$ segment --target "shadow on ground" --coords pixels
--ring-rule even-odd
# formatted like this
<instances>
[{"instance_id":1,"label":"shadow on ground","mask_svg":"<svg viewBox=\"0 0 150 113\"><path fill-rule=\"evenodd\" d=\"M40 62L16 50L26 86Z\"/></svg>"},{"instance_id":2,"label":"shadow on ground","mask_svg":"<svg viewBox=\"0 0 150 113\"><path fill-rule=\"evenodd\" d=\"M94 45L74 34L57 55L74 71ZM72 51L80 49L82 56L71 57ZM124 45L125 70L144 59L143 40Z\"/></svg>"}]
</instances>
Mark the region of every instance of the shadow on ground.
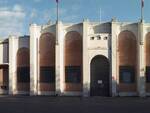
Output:
<instances>
[{"instance_id":1,"label":"shadow on ground","mask_svg":"<svg viewBox=\"0 0 150 113\"><path fill-rule=\"evenodd\" d=\"M106 97L91 97L87 98L79 97L51 97L37 96L39 97L33 96L1 96L0 99L0 113L113 113L111 112L118 113L150 113L150 98L129 97L108 98Z\"/></svg>"}]
</instances>

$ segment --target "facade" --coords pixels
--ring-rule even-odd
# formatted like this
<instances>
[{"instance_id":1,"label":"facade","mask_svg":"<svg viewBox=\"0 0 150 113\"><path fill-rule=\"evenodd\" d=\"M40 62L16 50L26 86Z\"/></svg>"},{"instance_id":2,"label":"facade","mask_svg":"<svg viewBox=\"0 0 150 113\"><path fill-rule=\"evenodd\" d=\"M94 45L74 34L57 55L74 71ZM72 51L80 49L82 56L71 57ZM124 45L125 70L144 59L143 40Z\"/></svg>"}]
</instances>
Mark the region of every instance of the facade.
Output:
<instances>
[{"instance_id":1,"label":"facade","mask_svg":"<svg viewBox=\"0 0 150 113\"><path fill-rule=\"evenodd\" d=\"M76 24L63 23L59 21L55 24L49 24L40 26L35 24L30 25L30 36L19 37L15 36L11 36L7 39L1 41L0 46L0 93L14 95L18 94L41 95L73 96L86 96L84 97L93 96L140 96L142 97L150 95L150 24L142 22L133 23L125 22L120 22L113 20L111 22L101 23L91 22L85 19L82 23Z\"/></svg>"}]
</instances>

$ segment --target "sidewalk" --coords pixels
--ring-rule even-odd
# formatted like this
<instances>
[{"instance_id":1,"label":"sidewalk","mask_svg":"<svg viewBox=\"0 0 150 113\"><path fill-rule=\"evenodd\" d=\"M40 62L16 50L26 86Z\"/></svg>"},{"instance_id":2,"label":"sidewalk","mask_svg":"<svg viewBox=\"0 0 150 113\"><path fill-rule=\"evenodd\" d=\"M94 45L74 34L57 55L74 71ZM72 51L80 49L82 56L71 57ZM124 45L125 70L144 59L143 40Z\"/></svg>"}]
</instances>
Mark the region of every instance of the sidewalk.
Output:
<instances>
[{"instance_id":1,"label":"sidewalk","mask_svg":"<svg viewBox=\"0 0 150 113\"><path fill-rule=\"evenodd\" d=\"M75 97L41 97L19 96L1 96L0 99L0 113L150 113L150 98L128 97L115 98L91 97L87 98Z\"/></svg>"}]
</instances>

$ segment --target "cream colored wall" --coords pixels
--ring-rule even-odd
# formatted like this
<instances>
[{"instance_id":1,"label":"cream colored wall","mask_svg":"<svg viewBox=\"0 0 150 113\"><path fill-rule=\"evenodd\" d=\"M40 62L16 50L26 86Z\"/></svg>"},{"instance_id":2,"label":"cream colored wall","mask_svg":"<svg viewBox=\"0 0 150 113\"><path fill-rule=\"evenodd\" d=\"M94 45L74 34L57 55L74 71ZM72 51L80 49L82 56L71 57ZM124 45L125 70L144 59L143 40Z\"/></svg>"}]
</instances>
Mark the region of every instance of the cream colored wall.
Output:
<instances>
[{"instance_id":1,"label":"cream colored wall","mask_svg":"<svg viewBox=\"0 0 150 113\"><path fill-rule=\"evenodd\" d=\"M106 33L102 33L104 34L100 33L98 34L92 34L87 37L88 50L97 49L105 50L109 48L110 46L108 42L109 40L110 42L110 37L111 39L110 34ZM101 38L99 41L97 38L97 36L100 36ZM106 40L103 38L107 37L109 39ZM91 37L94 37L94 40L91 40Z\"/></svg>"},{"instance_id":2,"label":"cream colored wall","mask_svg":"<svg viewBox=\"0 0 150 113\"><path fill-rule=\"evenodd\" d=\"M63 84L62 82L63 86L63 93L65 94L69 91L64 91L65 83L65 75L64 74L65 74L64 70L65 72L64 58L65 60L64 55L65 57L65 50L64 52L65 48L64 49L65 45L65 41L66 35L68 32L74 31L78 32L81 36L83 39L83 24L81 23L77 24L63 24L63 35L62 40L63 50L62 48L63 57L62 55L63 59L62 58L63 62L63 65L62 63L63 68L63 78L62 76L63 82L62 80ZM75 95L73 93L70 95Z\"/></svg>"},{"instance_id":3,"label":"cream colored wall","mask_svg":"<svg viewBox=\"0 0 150 113\"><path fill-rule=\"evenodd\" d=\"M57 80L61 80L57 83L55 83L59 86L55 89L59 90L59 88L62 94L64 90L64 86L63 85L65 80L64 79L64 44L65 34L70 31L76 31L80 33L83 37L83 55L84 53L83 60L83 79L84 86L83 93L85 95L89 95L90 89L90 85L89 87L90 81L90 63L92 58L97 55L103 55L107 57L110 61L112 65L111 66L111 73L110 78L112 78L111 90L112 95L114 96L118 95L117 92L117 85L115 84L119 83L119 79L118 62L117 48L118 42L117 43L118 37L118 36L121 31L128 30L134 33L137 39L138 39L139 35L138 34L138 24L130 23L121 23L117 22L98 24L100 23L95 23L87 21L84 21L83 24L64 24L60 22L59 23L57 28L56 29L56 38L58 38L59 43L60 44L56 46L56 57L57 61L56 66ZM47 32L51 32L54 33L55 29L54 25L49 25L45 26L40 27L42 28L41 33ZM95 40L90 40L90 37L95 36L93 37L99 36L97 35L101 35L102 40L98 40L95 38ZM103 39L106 35L108 38L107 40L103 40ZM40 37L39 35L36 37ZM88 83L88 87L87 85Z\"/></svg>"},{"instance_id":4,"label":"cream colored wall","mask_svg":"<svg viewBox=\"0 0 150 113\"><path fill-rule=\"evenodd\" d=\"M88 22L84 22L86 23L86 28L87 26L86 31L88 33L84 33L86 34L85 39L83 43L85 42L85 47L87 48L84 48L84 53L85 51L86 56L84 56L85 62L84 60L84 64L83 64L86 72L82 72L85 73L84 78L85 78L84 83L85 86L84 87L85 91L83 92L84 94L82 95L88 96L86 95L90 96L90 67L91 60L96 56L98 55L102 55L109 59L110 62L111 59L109 58L111 58L109 53L110 51L110 43L111 39L110 35L111 37L110 30L110 24L105 24L104 22L101 26L101 24L93 23L91 23L87 21ZM98 41L97 36L101 36L101 39L99 40ZM94 40L91 40L91 37L94 37ZM107 40L104 40L105 37L107 37ZM104 26L104 30L103 28Z\"/></svg>"},{"instance_id":5,"label":"cream colored wall","mask_svg":"<svg viewBox=\"0 0 150 113\"><path fill-rule=\"evenodd\" d=\"M21 38L14 36L10 36L9 39L9 94L19 94L19 92L17 90L17 63L16 65L17 59L17 52L19 48L25 47L29 48L29 38Z\"/></svg>"},{"instance_id":6,"label":"cream colored wall","mask_svg":"<svg viewBox=\"0 0 150 113\"><path fill-rule=\"evenodd\" d=\"M123 94L124 96L128 96L128 94L133 95L138 93L136 92L133 93L129 92L127 94L123 92L123 93L118 92L117 88L117 84L119 84L119 66L118 68L119 63L119 59L118 54L119 56L118 49L118 38L119 34L123 31L127 31L126 30L131 32L136 36L136 40L138 40L138 23L134 23L120 22L112 22L112 42L111 40L112 47L111 45L112 49L112 95L116 96L117 95L121 95ZM138 44L137 47L138 49Z\"/></svg>"},{"instance_id":7,"label":"cream colored wall","mask_svg":"<svg viewBox=\"0 0 150 113\"><path fill-rule=\"evenodd\" d=\"M38 68L39 60L38 56L39 52L39 45L38 47L39 43L39 38L41 35L41 26L35 25L37 24L33 24L29 26L31 27L29 29L30 33L30 95L37 95L38 93L38 77L39 73L38 69L39 70Z\"/></svg>"},{"instance_id":8,"label":"cream colored wall","mask_svg":"<svg viewBox=\"0 0 150 113\"><path fill-rule=\"evenodd\" d=\"M45 25L41 26L34 24L33 23L30 27L30 81L31 79L30 88L30 95L39 95L37 94L41 95L39 94L43 95L42 94L46 95L47 94L51 94L51 92L41 92L39 89L39 83L38 85L39 77L39 73L40 67L38 66L40 66L39 62L40 64L39 59L39 41L42 34L47 33L51 33L56 37L57 37L56 30L56 25ZM57 52L57 47L56 50ZM59 56L58 54L57 56Z\"/></svg>"},{"instance_id":9,"label":"cream colored wall","mask_svg":"<svg viewBox=\"0 0 150 113\"><path fill-rule=\"evenodd\" d=\"M65 24L59 21L58 24L51 25L47 25L39 26L33 23L30 27L30 44L28 44L27 44L26 40L23 39L19 45L18 42L18 38L12 37L9 38L9 42L10 42L9 46L9 51L10 69L9 67L10 73L9 71L10 79L10 92L11 92L15 91L15 77L12 76L16 74L16 63L15 65L16 60L15 59L18 46L19 47L29 47L29 45L30 45L30 77L31 81L30 85L31 89L30 94L34 95L38 94L38 83L39 77L38 79L39 71L39 39L42 33L50 32L54 34L58 40L58 45L56 45L56 89L57 93L61 95L64 91L64 85L63 85L65 81L64 76L64 41L66 33L70 31L76 31L80 33L83 37L83 85L84 83L83 90L83 95L85 96L89 96L90 90L90 63L92 58L97 55L102 55L106 56L109 60L111 64L111 73L110 75L112 83L110 87L111 87L111 90L112 96L117 96L119 92L117 92L117 83L119 83L118 57L117 47L118 45L118 36L121 31L128 30L134 33L136 37L138 42L137 45L139 51L138 54L139 57L137 62L139 63L138 68L139 68L138 73L138 77L143 76L144 71L140 71L140 70L145 64L143 56L143 52L144 50L143 46L139 45L140 40L143 40L144 45L145 44L144 40L145 36L149 31L150 33L150 24L144 24L142 28L143 29L141 32L141 28L138 23L117 22L107 23L99 23L89 22L88 20L84 20L83 23L75 24ZM140 80L138 80L138 93L142 95L142 94L144 90L140 86L145 83L144 82ZM94 37L98 36L99 35L101 36L101 40L97 40L95 37L95 40L91 40L90 37ZM0 54L2 54L2 48L0 44ZM103 39L106 35L108 38L107 40L103 40ZM2 62L2 58L0 56L0 63Z\"/></svg>"}]
</instances>

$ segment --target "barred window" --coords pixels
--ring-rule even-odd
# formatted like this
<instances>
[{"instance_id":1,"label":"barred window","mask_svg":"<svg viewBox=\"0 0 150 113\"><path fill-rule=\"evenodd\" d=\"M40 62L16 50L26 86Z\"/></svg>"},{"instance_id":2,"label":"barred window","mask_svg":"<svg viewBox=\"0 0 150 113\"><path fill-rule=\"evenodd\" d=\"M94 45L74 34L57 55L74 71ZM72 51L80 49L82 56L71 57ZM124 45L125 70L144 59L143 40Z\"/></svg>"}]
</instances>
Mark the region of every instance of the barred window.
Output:
<instances>
[{"instance_id":1,"label":"barred window","mask_svg":"<svg viewBox=\"0 0 150 113\"><path fill-rule=\"evenodd\" d=\"M65 69L65 74L66 72L65 76L66 74L65 81L67 83L80 83L81 81L81 66L66 66Z\"/></svg>"},{"instance_id":2,"label":"barred window","mask_svg":"<svg viewBox=\"0 0 150 113\"><path fill-rule=\"evenodd\" d=\"M119 78L121 83L134 83L135 79L135 70L133 66L120 66L119 69L120 72L119 73L120 77Z\"/></svg>"},{"instance_id":3,"label":"barred window","mask_svg":"<svg viewBox=\"0 0 150 113\"><path fill-rule=\"evenodd\" d=\"M30 68L28 67L17 67L17 81L23 83L31 82L30 81Z\"/></svg>"},{"instance_id":4,"label":"barred window","mask_svg":"<svg viewBox=\"0 0 150 113\"><path fill-rule=\"evenodd\" d=\"M47 67L40 67L40 82L43 83L55 83L55 67L49 67L51 66Z\"/></svg>"}]
</instances>

